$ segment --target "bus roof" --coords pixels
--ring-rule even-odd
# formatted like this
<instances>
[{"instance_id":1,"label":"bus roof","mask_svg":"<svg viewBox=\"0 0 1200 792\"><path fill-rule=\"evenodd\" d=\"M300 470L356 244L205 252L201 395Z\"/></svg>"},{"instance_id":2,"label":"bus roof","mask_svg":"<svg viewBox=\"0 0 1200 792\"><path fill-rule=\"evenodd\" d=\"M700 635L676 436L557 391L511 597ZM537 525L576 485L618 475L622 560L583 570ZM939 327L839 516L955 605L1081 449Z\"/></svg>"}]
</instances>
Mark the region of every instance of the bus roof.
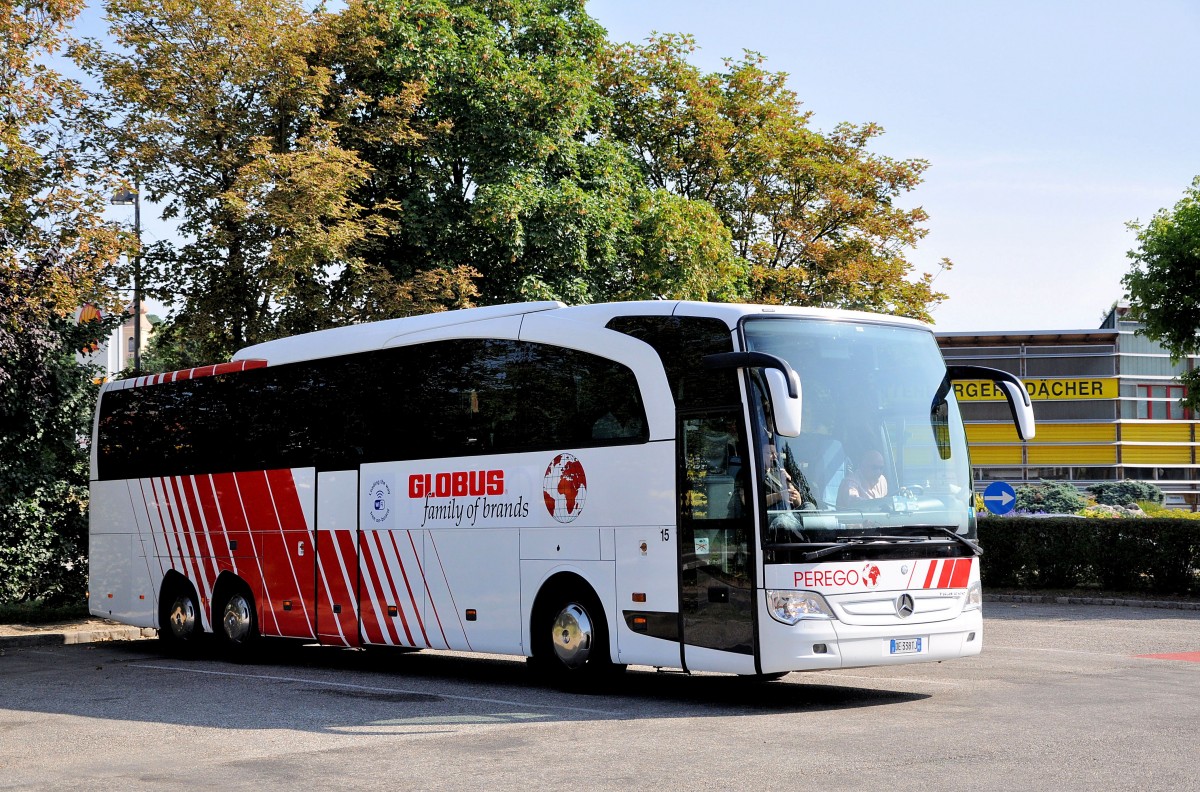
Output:
<instances>
[{"instance_id":1,"label":"bus roof","mask_svg":"<svg viewBox=\"0 0 1200 792\"><path fill-rule=\"evenodd\" d=\"M572 306L554 301L519 303L455 310L328 329L266 342L242 348L231 360L264 360L274 365L379 349L402 336L460 327L473 323L551 311L561 318L601 327L616 316L685 316L718 318L734 329L742 318L753 316L797 317L826 320L882 322L931 330L931 326L917 320L865 312L834 309L689 301L656 300L606 303Z\"/></svg>"}]
</instances>

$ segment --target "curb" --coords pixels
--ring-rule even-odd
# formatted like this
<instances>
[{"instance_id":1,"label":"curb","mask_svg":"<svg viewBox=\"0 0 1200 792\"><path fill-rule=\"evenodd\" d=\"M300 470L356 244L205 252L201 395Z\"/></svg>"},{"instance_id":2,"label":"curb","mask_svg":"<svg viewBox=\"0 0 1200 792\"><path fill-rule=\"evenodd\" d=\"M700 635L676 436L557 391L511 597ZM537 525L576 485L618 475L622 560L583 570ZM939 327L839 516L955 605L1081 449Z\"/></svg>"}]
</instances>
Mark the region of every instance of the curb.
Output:
<instances>
[{"instance_id":1,"label":"curb","mask_svg":"<svg viewBox=\"0 0 1200 792\"><path fill-rule=\"evenodd\" d=\"M84 644L99 642L140 640L157 637L157 630L153 628L122 627L108 629L85 631L33 633L25 635L0 636L0 648L21 648L45 646Z\"/></svg>"},{"instance_id":2,"label":"curb","mask_svg":"<svg viewBox=\"0 0 1200 792\"><path fill-rule=\"evenodd\" d=\"M1109 598L1077 596L1034 595L984 594L984 602L994 602L1072 605L1076 604L1148 608L1177 610L1200 611L1200 602L1195 602Z\"/></svg>"}]
</instances>

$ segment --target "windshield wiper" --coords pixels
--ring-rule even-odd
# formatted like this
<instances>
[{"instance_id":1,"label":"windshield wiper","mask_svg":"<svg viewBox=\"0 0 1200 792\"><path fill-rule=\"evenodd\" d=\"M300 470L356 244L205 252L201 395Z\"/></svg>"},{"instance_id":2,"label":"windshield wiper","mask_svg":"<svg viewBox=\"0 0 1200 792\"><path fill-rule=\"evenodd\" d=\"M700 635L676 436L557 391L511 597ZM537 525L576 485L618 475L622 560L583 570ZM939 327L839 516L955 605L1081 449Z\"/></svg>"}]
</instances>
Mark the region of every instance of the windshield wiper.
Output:
<instances>
[{"instance_id":1,"label":"windshield wiper","mask_svg":"<svg viewBox=\"0 0 1200 792\"><path fill-rule=\"evenodd\" d=\"M972 540L955 532L954 530L943 526L924 526L930 529L940 531L968 547L977 556L981 556L984 552L982 547Z\"/></svg>"},{"instance_id":2,"label":"windshield wiper","mask_svg":"<svg viewBox=\"0 0 1200 792\"><path fill-rule=\"evenodd\" d=\"M858 546L876 543L916 543L929 541L929 539L913 536L893 536L876 535L857 537L837 537L836 544L826 546L819 549L807 552L801 556L804 561L812 561L839 553L851 546ZM983 549L974 541L956 533L952 529L942 526L923 526L921 530L934 530L945 534L969 548L975 556L983 555Z\"/></svg>"}]
</instances>

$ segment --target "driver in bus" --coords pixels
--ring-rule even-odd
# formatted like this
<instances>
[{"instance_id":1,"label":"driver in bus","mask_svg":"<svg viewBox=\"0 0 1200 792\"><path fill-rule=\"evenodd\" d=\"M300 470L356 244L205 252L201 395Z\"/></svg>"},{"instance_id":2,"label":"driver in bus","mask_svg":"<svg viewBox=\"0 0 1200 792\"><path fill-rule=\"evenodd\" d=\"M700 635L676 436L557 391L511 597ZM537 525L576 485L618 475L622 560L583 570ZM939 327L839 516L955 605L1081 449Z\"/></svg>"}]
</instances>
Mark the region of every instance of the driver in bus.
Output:
<instances>
[{"instance_id":1,"label":"driver in bus","mask_svg":"<svg viewBox=\"0 0 1200 792\"><path fill-rule=\"evenodd\" d=\"M843 480L840 486L837 498L837 509L853 509L855 504L884 497L888 494L888 483L884 474L885 468L883 455L878 451L872 449L864 452L856 464Z\"/></svg>"}]
</instances>

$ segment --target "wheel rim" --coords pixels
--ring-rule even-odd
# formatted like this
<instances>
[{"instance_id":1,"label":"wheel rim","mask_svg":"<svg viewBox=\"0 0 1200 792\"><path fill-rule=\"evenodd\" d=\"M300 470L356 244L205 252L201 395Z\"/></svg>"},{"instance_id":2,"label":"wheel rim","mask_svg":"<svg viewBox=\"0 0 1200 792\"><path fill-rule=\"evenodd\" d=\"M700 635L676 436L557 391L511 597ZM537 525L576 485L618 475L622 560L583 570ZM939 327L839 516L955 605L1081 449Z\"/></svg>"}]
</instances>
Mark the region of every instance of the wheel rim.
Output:
<instances>
[{"instance_id":1,"label":"wheel rim","mask_svg":"<svg viewBox=\"0 0 1200 792\"><path fill-rule=\"evenodd\" d=\"M222 613L222 623L225 636L231 643L238 644L246 640L250 635L253 628L253 614L252 607L247 599L241 593L235 593L226 604Z\"/></svg>"},{"instance_id":2,"label":"wheel rim","mask_svg":"<svg viewBox=\"0 0 1200 792\"><path fill-rule=\"evenodd\" d=\"M195 629L195 606L190 596L184 594L178 596L172 604L168 620L169 629L174 638L181 640L186 640L192 635Z\"/></svg>"},{"instance_id":3,"label":"wheel rim","mask_svg":"<svg viewBox=\"0 0 1200 792\"><path fill-rule=\"evenodd\" d=\"M581 667L588 661L593 643L593 625L586 611L575 602L565 606L555 619L552 629L552 643L555 654L565 666L572 669Z\"/></svg>"}]
</instances>

